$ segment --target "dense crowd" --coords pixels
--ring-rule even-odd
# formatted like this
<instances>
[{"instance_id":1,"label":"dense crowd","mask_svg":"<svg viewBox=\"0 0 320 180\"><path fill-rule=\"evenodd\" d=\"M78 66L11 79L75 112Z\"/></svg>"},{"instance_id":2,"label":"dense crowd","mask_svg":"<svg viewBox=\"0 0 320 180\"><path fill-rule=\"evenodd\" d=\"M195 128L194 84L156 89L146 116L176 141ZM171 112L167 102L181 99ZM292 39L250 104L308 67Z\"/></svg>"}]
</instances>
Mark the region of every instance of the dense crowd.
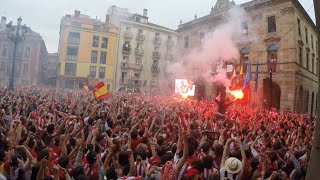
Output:
<instances>
[{"instance_id":1,"label":"dense crowd","mask_svg":"<svg viewBox=\"0 0 320 180\"><path fill-rule=\"evenodd\" d=\"M220 180L228 179L233 180L267 179L274 180L300 180L305 178L311 148L314 129L314 119L308 116L262 109L234 104L230 105L224 116L217 113L219 103L208 101L181 100L180 98L151 96L143 94L112 94L104 101L98 103L90 92L86 94L80 91L63 90L34 87L25 87L10 91L0 88L0 104L1 108L0 123L0 179L21 180L42 180L46 179L63 180L73 179L78 180L154 179L159 180L187 179Z\"/></svg>"}]
</instances>

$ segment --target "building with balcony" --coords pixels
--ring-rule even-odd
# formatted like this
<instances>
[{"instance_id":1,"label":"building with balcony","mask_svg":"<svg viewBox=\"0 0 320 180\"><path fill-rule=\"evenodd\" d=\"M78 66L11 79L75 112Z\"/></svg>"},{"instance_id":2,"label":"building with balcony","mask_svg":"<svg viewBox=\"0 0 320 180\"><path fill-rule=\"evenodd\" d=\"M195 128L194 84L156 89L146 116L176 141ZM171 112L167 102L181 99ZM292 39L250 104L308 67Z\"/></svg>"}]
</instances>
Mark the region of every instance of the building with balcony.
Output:
<instances>
[{"instance_id":1,"label":"building with balcony","mask_svg":"<svg viewBox=\"0 0 320 180\"><path fill-rule=\"evenodd\" d=\"M175 48L177 44L178 35L175 31L159 25L149 22L148 10L144 9L142 15L138 14L131 14L128 10L114 6L113 6L108 9L107 15L111 23L115 25L118 29L119 38L118 41L118 49L123 49L117 51L116 60L117 63L116 68L116 80L114 88L115 91L138 92L149 92L153 89L161 86L161 81L165 79L165 68L168 61L173 62L175 57ZM173 56L166 56L167 53ZM152 65L157 64L157 67Z\"/></svg>"},{"instance_id":2,"label":"building with balcony","mask_svg":"<svg viewBox=\"0 0 320 180\"><path fill-rule=\"evenodd\" d=\"M62 18L60 28L59 51L59 74L57 80L57 86L61 88L80 88L84 85L93 86L99 82L104 82L108 90L112 92L115 81L116 50L117 46L116 46L118 34L118 29L109 22L108 18L104 21L93 19L76 10L74 15L67 15ZM122 53L127 54L131 54L131 48L129 44L124 44L118 50ZM122 35L130 39L130 34Z\"/></svg>"},{"instance_id":3,"label":"building with balcony","mask_svg":"<svg viewBox=\"0 0 320 180\"><path fill-rule=\"evenodd\" d=\"M14 86L34 85L41 84L40 75L41 77L41 64L46 61L48 53L46 47L45 43L39 33L35 32L29 27L27 27L27 32L24 36L24 40L17 45L15 66L14 81ZM6 17L2 17L0 25L0 87L7 87L9 79L11 79L12 68L14 52L14 44L8 37L8 30L6 24L8 23ZM16 26L13 27L16 28Z\"/></svg>"},{"instance_id":4,"label":"building with balcony","mask_svg":"<svg viewBox=\"0 0 320 180\"><path fill-rule=\"evenodd\" d=\"M248 73L252 73L252 79L246 94L248 98L248 102L257 106L274 107L281 110L287 108L294 112L315 114L316 110L318 93L319 59L317 41L317 31L316 26L298 0L254 0L243 4L237 5L232 1L226 0L218 0L211 10L210 14L193 20L180 25L178 31L180 35L179 42L179 53L186 54L195 49L200 47L207 34L214 31L220 25L226 23L228 15L227 11L234 6L239 6L247 12L247 16L240 16L241 24L238 32L242 32L239 38L235 38L235 43L238 47L240 55L237 60L229 63L236 65L238 74L242 65L244 74ZM216 96L219 91L220 86L216 84L213 85L207 84L206 87L208 95ZM255 83L254 79L257 63L259 67L258 74L258 91L254 92ZM222 67L214 66L209 68L215 72ZM247 65L251 63L251 72L247 72ZM270 71L272 75L272 80L270 77Z\"/></svg>"}]
</instances>

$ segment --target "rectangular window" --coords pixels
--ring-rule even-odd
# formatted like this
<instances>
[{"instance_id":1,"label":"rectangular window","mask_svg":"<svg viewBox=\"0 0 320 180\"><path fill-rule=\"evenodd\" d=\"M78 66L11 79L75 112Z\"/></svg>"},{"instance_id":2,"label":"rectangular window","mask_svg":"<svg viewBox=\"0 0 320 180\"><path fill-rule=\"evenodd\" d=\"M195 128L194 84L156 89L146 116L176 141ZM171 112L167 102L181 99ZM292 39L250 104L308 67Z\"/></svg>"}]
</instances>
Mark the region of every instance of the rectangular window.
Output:
<instances>
[{"instance_id":1,"label":"rectangular window","mask_svg":"<svg viewBox=\"0 0 320 180\"><path fill-rule=\"evenodd\" d=\"M95 78L96 76L96 67L94 66L90 66L90 76L91 78Z\"/></svg>"},{"instance_id":2,"label":"rectangular window","mask_svg":"<svg viewBox=\"0 0 320 180\"><path fill-rule=\"evenodd\" d=\"M79 45L80 43L80 33L78 32L69 32L68 39L68 44Z\"/></svg>"},{"instance_id":3,"label":"rectangular window","mask_svg":"<svg viewBox=\"0 0 320 180\"><path fill-rule=\"evenodd\" d=\"M6 69L6 63L5 62L1 62L0 69L0 71L5 71Z\"/></svg>"},{"instance_id":4,"label":"rectangular window","mask_svg":"<svg viewBox=\"0 0 320 180\"><path fill-rule=\"evenodd\" d=\"M107 84L107 90L110 91L110 84Z\"/></svg>"},{"instance_id":5,"label":"rectangular window","mask_svg":"<svg viewBox=\"0 0 320 180\"><path fill-rule=\"evenodd\" d=\"M30 47L26 47L24 53L24 57L25 59L29 59L30 57L30 50L31 52Z\"/></svg>"},{"instance_id":6,"label":"rectangular window","mask_svg":"<svg viewBox=\"0 0 320 180\"><path fill-rule=\"evenodd\" d=\"M276 32L276 21L275 16L270 16L272 17L268 17L268 30L269 34L271 32Z\"/></svg>"},{"instance_id":7,"label":"rectangular window","mask_svg":"<svg viewBox=\"0 0 320 180\"><path fill-rule=\"evenodd\" d=\"M308 44L308 30L309 29L305 28L306 41Z\"/></svg>"},{"instance_id":8,"label":"rectangular window","mask_svg":"<svg viewBox=\"0 0 320 180\"><path fill-rule=\"evenodd\" d=\"M306 53L306 69L309 70L309 53Z\"/></svg>"},{"instance_id":9,"label":"rectangular window","mask_svg":"<svg viewBox=\"0 0 320 180\"><path fill-rule=\"evenodd\" d=\"M100 57L100 64L106 64L107 53L102 51Z\"/></svg>"},{"instance_id":10,"label":"rectangular window","mask_svg":"<svg viewBox=\"0 0 320 180\"><path fill-rule=\"evenodd\" d=\"M125 79L127 74L127 72L122 72L121 77L123 79Z\"/></svg>"},{"instance_id":11,"label":"rectangular window","mask_svg":"<svg viewBox=\"0 0 320 180\"><path fill-rule=\"evenodd\" d=\"M7 57L8 53L8 48L5 44L2 49L2 54L1 52L2 56L3 57Z\"/></svg>"},{"instance_id":12,"label":"rectangular window","mask_svg":"<svg viewBox=\"0 0 320 180\"><path fill-rule=\"evenodd\" d=\"M243 22L242 24L241 22L241 26L242 32L241 32L243 36L248 36L248 23L247 22Z\"/></svg>"},{"instance_id":13,"label":"rectangular window","mask_svg":"<svg viewBox=\"0 0 320 180\"><path fill-rule=\"evenodd\" d=\"M102 41L101 48L103 48L107 49L108 43L108 38L102 38Z\"/></svg>"},{"instance_id":14,"label":"rectangular window","mask_svg":"<svg viewBox=\"0 0 320 180\"><path fill-rule=\"evenodd\" d=\"M301 37L301 25L300 20L301 19L297 18L298 29L298 33Z\"/></svg>"},{"instance_id":15,"label":"rectangular window","mask_svg":"<svg viewBox=\"0 0 320 180\"><path fill-rule=\"evenodd\" d=\"M311 45L312 49L314 49L313 36L311 33Z\"/></svg>"},{"instance_id":16,"label":"rectangular window","mask_svg":"<svg viewBox=\"0 0 320 180\"><path fill-rule=\"evenodd\" d=\"M75 63L65 63L65 70L64 74L67 75L72 76L76 76L76 70L77 64Z\"/></svg>"},{"instance_id":17,"label":"rectangular window","mask_svg":"<svg viewBox=\"0 0 320 180\"><path fill-rule=\"evenodd\" d=\"M185 37L184 40L184 48L188 48L189 46L189 37Z\"/></svg>"},{"instance_id":18,"label":"rectangular window","mask_svg":"<svg viewBox=\"0 0 320 180\"><path fill-rule=\"evenodd\" d=\"M138 79L140 78L140 74L139 73L135 73L134 76L137 80Z\"/></svg>"},{"instance_id":19,"label":"rectangular window","mask_svg":"<svg viewBox=\"0 0 320 180\"><path fill-rule=\"evenodd\" d=\"M99 70L99 78L105 78L105 67L100 67Z\"/></svg>"},{"instance_id":20,"label":"rectangular window","mask_svg":"<svg viewBox=\"0 0 320 180\"><path fill-rule=\"evenodd\" d=\"M99 36L93 36L93 40L92 47L98 47L99 45Z\"/></svg>"},{"instance_id":21,"label":"rectangular window","mask_svg":"<svg viewBox=\"0 0 320 180\"><path fill-rule=\"evenodd\" d=\"M97 51L92 51L91 56L91 63L97 63L97 59L98 53Z\"/></svg>"},{"instance_id":22,"label":"rectangular window","mask_svg":"<svg viewBox=\"0 0 320 180\"><path fill-rule=\"evenodd\" d=\"M67 60L70 61L77 61L78 53L78 47L76 46L68 46L67 49Z\"/></svg>"},{"instance_id":23,"label":"rectangular window","mask_svg":"<svg viewBox=\"0 0 320 180\"><path fill-rule=\"evenodd\" d=\"M28 73L28 64L24 64L23 69L23 75L27 75Z\"/></svg>"},{"instance_id":24,"label":"rectangular window","mask_svg":"<svg viewBox=\"0 0 320 180\"><path fill-rule=\"evenodd\" d=\"M303 59L302 54L303 56L302 47L299 47L299 63L302 67L303 65Z\"/></svg>"},{"instance_id":25,"label":"rectangular window","mask_svg":"<svg viewBox=\"0 0 320 180\"><path fill-rule=\"evenodd\" d=\"M313 56L312 59L312 73L315 73L316 69L315 71L315 60Z\"/></svg>"}]
</instances>

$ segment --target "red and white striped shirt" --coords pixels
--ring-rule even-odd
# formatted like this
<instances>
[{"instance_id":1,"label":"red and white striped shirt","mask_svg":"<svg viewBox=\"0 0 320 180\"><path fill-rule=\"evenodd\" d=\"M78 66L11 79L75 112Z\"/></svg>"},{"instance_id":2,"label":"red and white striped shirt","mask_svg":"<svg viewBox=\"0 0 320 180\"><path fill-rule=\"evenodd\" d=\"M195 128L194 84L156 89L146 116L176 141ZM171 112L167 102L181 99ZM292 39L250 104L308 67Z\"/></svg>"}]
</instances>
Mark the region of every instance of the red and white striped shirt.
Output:
<instances>
[{"instance_id":1,"label":"red and white striped shirt","mask_svg":"<svg viewBox=\"0 0 320 180\"><path fill-rule=\"evenodd\" d=\"M144 177L146 176L144 167L145 165L146 168L148 172L151 168L152 167L147 160L145 160L138 164L136 162L136 175L139 176ZM144 166L142 165L144 164Z\"/></svg>"}]
</instances>

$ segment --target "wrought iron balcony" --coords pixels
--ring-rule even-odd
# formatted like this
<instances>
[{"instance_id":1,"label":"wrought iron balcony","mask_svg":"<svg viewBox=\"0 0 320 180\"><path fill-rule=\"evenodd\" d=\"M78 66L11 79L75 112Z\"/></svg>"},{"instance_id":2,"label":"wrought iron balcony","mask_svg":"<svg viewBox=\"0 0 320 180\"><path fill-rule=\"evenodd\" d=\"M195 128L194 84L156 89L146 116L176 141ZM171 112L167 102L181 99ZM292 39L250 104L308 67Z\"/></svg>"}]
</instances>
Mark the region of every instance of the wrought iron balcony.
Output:
<instances>
[{"instance_id":1,"label":"wrought iron balcony","mask_svg":"<svg viewBox=\"0 0 320 180\"><path fill-rule=\"evenodd\" d=\"M161 38L159 37L154 37L153 39L153 43L156 45L160 45L161 43Z\"/></svg>"},{"instance_id":2,"label":"wrought iron balcony","mask_svg":"<svg viewBox=\"0 0 320 180\"><path fill-rule=\"evenodd\" d=\"M136 39L138 41L144 41L145 39L145 35L141 34L137 34Z\"/></svg>"},{"instance_id":3,"label":"wrought iron balcony","mask_svg":"<svg viewBox=\"0 0 320 180\"><path fill-rule=\"evenodd\" d=\"M157 51L153 51L152 56L154 59L160 59L161 55L161 53Z\"/></svg>"},{"instance_id":4,"label":"wrought iron balcony","mask_svg":"<svg viewBox=\"0 0 320 180\"><path fill-rule=\"evenodd\" d=\"M134 86L141 86L142 84L142 80L138 79L132 79L120 78L120 83L121 85Z\"/></svg>"},{"instance_id":5,"label":"wrought iron balcony","mask_svg":"<svg viewBox=\"0 0 320 180\"><path fill-rule=\"evenodd\" d=\"M131 52L131 47L129 46L123 45L122 52L126 54L130 54Z\"/></svg>"},{"instance_id":6,"label":"wrought iron balcony","mask_svg":"<svg viewBox=\"0 0 320 180\"><path fill-rule=\"evenodd\" d=\"M140 70L140 72L143 68L143 65L141 64L128 63L122 62L121 64L121 68L124 69L129 69Z\"/></svg>"},{"instance_id":7,"label":"wrought iron balcony","mask_svg":"<svg viewBox=\"0 0 320 180\"><path fill-rule=\"evenodd\" d=\"M151 71L154 73L159 73L160 71L160 69L158 65L157 64L153 64L151 68Z\"/></svg>"},{"instance_id":8,"label":"wrought iron balcony","mask_svg":"<svg viewBox=\"0 0 320 180\"><path fill-rule=\"evenodd\" d=\"M136 48L135 51L136 56L143 56L144 52L144 50L139 48Z\"/></svg>"},{"instance_id":9,"label":"wrought iron balcony","mask_svg":"<svg viewBox=\"0 0 320 180\"><path fill-rule=\"evenodd\" d=\"M125 31L124 34L124 38L128 39L132 39L133 37L133 33L130 31Z\"/></svg>"}]
</instances>

